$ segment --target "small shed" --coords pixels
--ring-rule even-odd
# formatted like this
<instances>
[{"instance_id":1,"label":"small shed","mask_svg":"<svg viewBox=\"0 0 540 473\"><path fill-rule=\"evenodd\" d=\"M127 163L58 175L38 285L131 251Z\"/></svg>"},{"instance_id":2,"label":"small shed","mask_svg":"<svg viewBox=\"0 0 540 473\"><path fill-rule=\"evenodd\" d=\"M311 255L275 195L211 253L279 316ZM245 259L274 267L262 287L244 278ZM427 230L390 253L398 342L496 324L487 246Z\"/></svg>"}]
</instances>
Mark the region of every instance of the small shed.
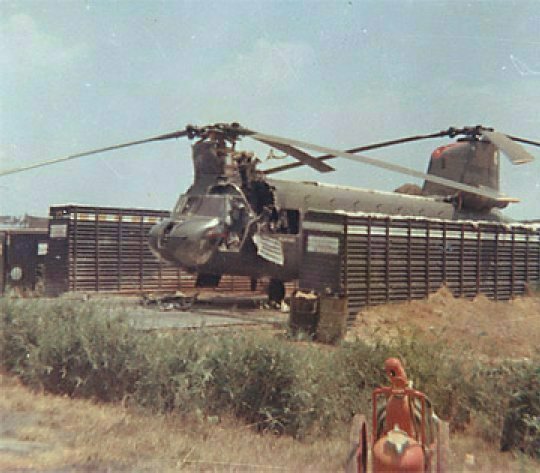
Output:
<instances>
[{"instance_id":1,"label":"small shed","mask_svg":"<svg viewBox=\"0 0 540 473\"><path fill-rule=\"evenodd\" d=\"M0 230L0 295L12 289L22 295L30 293L42 294L44 287L45 262L48 252L48 237L46 228L15 228Z\"/></svg>"}]
</instances>

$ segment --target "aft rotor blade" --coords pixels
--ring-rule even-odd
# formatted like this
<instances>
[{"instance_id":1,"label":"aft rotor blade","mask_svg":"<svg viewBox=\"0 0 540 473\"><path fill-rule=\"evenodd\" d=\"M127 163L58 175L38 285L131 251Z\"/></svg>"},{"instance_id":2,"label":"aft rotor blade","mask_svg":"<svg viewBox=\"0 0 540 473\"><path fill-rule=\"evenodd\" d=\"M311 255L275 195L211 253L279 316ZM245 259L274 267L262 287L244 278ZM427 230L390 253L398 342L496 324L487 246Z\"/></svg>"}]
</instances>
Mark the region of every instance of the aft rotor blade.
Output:
<instances>
[{"instance_id":1,"label":"aft rotor blade","mask_svg":"<svg viewBox=\"0 0 540 473\"><path fill-rule=\"evenodd\" d=\"M150 138L97 149L50 160L10 169L2 171L0 171L0 176L12 174L29 170L54 164L84 157L105 152L129 147L155 141L159 141L182 137L188 134L188 130L181 130L162 135L160 135Z\"/></svg>"},{"instance_id":2,"label":"aft rotor blade","mask_svg":"<svg viewBox=\"0 0 540 473\"><path fill-rule=\"evenodd\" d=\"M442 131L425 135L418 135L396 139L362 146L346 150L349 153L356 153L405 143L410 142L433 138L438 138L449 135L447 130ZM295 162L265 170L263 173L267 175L299 167L304 164L300 162ZM319 161L324 161L335 158L336 156L329 154L313 158Z\"/></svg>"},{"instance_id":3,"label":"aft rotor blade","mask_svg":"<svg viewBox=\"0 0 540 473\"><path fill-rule=\"evenodd\" d=\"M509 135L507 135L511 140L531 145L538 146L540 147L540 142L535 141L527 139Z\"/></svg>"},{"instance_id":4,"label":"aft rotor blade","mask_svg":"<svg viewBox=\"0 0 540 473\"><path fill-rule=\"evenodd\" d=\"M439 184L458 190L482 196L491 199L495 199L504 198L504 196L486 189L477 188L451 180L413 170L402 166L386 162L373 158L361 155L354 154L313 144L272 135L266 135L255 132L249 136L258 140L263 140L285 144L335 156L370 165L391 171L415 177Z\"/></svg>"},{"instance_id":5,"label":"aft rotor blade","mask_svg":"<svg viewBox=\"0 0 540 473\"><path fill-rule=\"evenodd\" d=\"M504 134L498 132L481 129L480 133L504 153L514 165L527 163L533 161L534 157L529 153L520 145L515 142L511 138Z\"/></svg>"},{"instance_id":6,"label":"aft rotor blade","mask_svg":"<svg viewBox=\"0 0 540 473\"><path fill-rule=\"evenodd\" d=\"M306 165L311 167L322 173L334 171L335 169L331 166L312 156L292 146L281 143L275 142L268 140L260 139L255 136L251 135L252 138L256 139L261 142L277 149L295 158L299 161L298 165Z\"/></svg>"}]
</instances>

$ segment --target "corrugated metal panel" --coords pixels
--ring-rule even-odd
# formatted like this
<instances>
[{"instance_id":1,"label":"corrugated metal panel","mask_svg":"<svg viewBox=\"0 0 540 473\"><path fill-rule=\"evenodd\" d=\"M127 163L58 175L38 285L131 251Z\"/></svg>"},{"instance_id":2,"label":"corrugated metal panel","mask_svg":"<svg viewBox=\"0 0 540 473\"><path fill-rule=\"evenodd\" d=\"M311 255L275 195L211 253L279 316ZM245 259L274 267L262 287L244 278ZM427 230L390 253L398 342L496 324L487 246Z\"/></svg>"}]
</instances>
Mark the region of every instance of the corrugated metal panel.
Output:
<instances>
[{"instance_id":1,"label":"corrugated metal panel","mask_svg":"<svg viewBox=\"0 0 540 473\"><path fill-rule=\"evenodd\" d=\"M357 312L361 307L390 302L424 298L445 284L456 296L473 297L481 293L497 300L505 300L525 292L528 284L540 280L540 229L536 227L480 222L441 221L411 217L389 217L369 215L337 213L343 219L336 218L336 213L310 212L306 216L304 242L305 255L301 270L300 288L322 291L327 287L336 287L336 291L348 295L350 312ZM340 255L311 255L306 250L311 235L340 238ZM335 271L335 260L340 262L340 274ZM327 278L334 278L330 285Z\"/></svg>"},{"instance_id":2,"label":"corrugated metal panel","mask_svg":"<svg viewBox=\"0 0 540 473\"><path fill-rule=\"evenodd\" d=\"M195 284L196 276L160 261L152 253L147 243L149 230L158 221L169 216L169 211L145 209L129 209L67 205L51 207L50 212L51 219L49 224L50 254L47 263L46 289L48 294L55 295L68 291L128 293L153 292L170 292L193 289ZM250 278L226 275L222 277L218 290L244 292L250 290Z\"/></svg>"}]
</instances>

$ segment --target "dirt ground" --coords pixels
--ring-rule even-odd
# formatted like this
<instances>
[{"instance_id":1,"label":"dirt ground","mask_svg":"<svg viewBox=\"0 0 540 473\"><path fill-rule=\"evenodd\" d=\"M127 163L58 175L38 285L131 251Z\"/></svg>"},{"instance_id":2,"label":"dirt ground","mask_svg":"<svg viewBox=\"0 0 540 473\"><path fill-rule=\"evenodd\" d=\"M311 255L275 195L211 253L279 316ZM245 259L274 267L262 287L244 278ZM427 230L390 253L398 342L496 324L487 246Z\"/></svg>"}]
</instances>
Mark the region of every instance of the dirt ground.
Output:
<instances>
[{"instance_id":1,"label":"dirt ground","mask_svg":"<svg viewBox=\"0 0 540 473\"><path fill-rule=\"evenodd\" d=\"M396 304L384 305L370 308L360 312L354 325L348 332L348 337L370 338L375 334L389 338L395 336L401 331L412 333L431 338L435 337L452 344L458 344L477 354L492 358L502 357L509 358L531 358L540 354L540 295L526 296L503 302L495 302L481 295L473 300L454 298L448 289L442 288L428 299Z\"/></svg>"}]
</instances>

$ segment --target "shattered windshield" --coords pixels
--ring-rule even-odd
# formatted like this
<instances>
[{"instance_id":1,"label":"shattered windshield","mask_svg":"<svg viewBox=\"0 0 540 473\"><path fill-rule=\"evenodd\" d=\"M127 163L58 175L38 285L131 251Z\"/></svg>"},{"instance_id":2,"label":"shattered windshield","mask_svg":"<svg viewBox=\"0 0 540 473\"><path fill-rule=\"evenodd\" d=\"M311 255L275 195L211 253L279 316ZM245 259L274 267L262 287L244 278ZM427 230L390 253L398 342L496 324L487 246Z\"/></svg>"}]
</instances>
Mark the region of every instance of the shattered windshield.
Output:
<instances>
[{"instance_id":1,"label":"shattered windshield","mask_svg":"<svg viewBox=\"0 0 540 473\"><path fill-rule=\"evenodd\" d=\"M175 216L202 216L217 217L224 218L227 212L227 199L225 196L209 195L204 195L200 196L182 196L174 210Z\"/></svg>"}]
</instances>

